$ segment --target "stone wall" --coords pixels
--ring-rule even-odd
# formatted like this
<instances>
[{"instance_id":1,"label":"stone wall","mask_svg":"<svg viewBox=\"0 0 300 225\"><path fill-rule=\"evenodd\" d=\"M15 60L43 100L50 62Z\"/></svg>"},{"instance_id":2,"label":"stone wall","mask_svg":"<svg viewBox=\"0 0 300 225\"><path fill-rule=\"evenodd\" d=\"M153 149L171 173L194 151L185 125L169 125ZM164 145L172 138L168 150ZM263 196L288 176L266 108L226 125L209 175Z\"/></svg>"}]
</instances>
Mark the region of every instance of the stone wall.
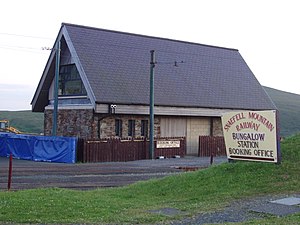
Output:
<instances>
[{"instance_id":1,"label":"stone wall","mask_svg":"<svg viewBox=\"0 0 300 225\"><path fill-rule=\"evenodd\" d=\"M57 136L73 136L85 138L108 138L116 136L115 131L115 120L118 119L122 120L122 138L128 138L128 120L135 120L135 137L141 137L141 126L142 120L148 120L148 138L149 136L149 116L120 115L111 115L95 114L93 109L59 109L58 115ZM44 122L44 131L45 135L52 135L52 121L53 117L52 110L47 109L44 113L45 117ZM212 129L213 136L223 136L221 120L220 118L213 118L212 122L213 126L213 131ZM156 116L154 123L154 137L161 137L161 129L160 125L162 117ZM205 127L203 124L199 124L197 129L205 129L205 132L203 134L209 131L209 124L207 119L203 118L200 120L199 118L193 120L206 121ZM197 132L197 138L201 133L199 130L199 135Z\"/></svg>"},{"instance_id":2,"label":"stone wall","mask_svg":"<svg viewBox=\"0 0 300 225\"><path fill-rule=\"evenodd\" d=\"M58 109L58 113L57 136L73 136L85 138L108 138L116 136L115 131L115 120L118 119L122 120L122 137L127 139L128 135L128 120L135 120L135 137L141 137L141 126L142 120L148 120L148 135L149 133L149 116L128 116L130 115L115 116L98 114L94 114L94 111L91 109ZM53 110L45 110L44 115L45 116L44 123L44 133L49 136L52 135L52 130ZM154 126L154 135L160 138L160 119L155 117Z\"/></svg>"},{"instance_id":3,"label":"stone wall","mask_svg":"<svg viewBox=\"0 0 300 225\"><path fill-rule=\"evenodd\" d=\"M149 133L149 127L150 125L148 116L128 116L130 115L114 116L102 117L99 114L98 119L98 126L100 129L100 131L98 135L100 138L106 138L115 137L115 120L118 119L122 120L122 137L127 139L128 135L128 121L131 120L135 120L135 137L140 138L138 137L142 137L141 134L141 128L142 120L148 120L148 135ZM160 137L160 120L159 118L155 118L154 125L154 136Z\"/></svg>"},{"instance_id":4,"label":"stone wall","mask_svg":"<svg viewBox=\"0 0 300 225\"><path fill-rule=\"evenodd\" d=\"M222 124L221 119L222 118L213 118L213 136L223 136Z\"/></svg>"},{"instance_id":5,"label":"stone wall","mask_svg":"<svg viewBox=\"0 0 300 225\"><path fill-rule=\"evenodd\" d=\"M59 109L58 113L57 136L73 136L87 138L97 138L97 121L95 120L94 113L92 109ZM53 110L45 110L44 115L45 116L44 123L44 131L45 135L52 135L52 130Z\"/></svg>"}]
</instances>

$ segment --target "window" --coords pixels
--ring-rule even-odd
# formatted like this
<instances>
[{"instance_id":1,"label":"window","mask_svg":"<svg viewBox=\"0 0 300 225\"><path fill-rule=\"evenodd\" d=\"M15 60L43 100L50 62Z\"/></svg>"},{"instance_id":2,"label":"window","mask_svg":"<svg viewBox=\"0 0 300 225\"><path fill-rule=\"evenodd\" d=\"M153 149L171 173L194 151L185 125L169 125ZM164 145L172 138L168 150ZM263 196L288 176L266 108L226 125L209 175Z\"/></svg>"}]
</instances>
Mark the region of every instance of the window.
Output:
<instances>
[{"instance_id":1,"label":"window","mask_svg":"<svg viewBox=\"0 0 300 225\"><path fill-rule=\"evenodd\" d=\"M83 84L78 71L74 63L69 65L64 65L60 67L59 82L59 96L67 96L82 95L86 95L86 91Z\"/></svg>"},{"instance_id":2,"label":"window","mask_svg":"<svg viewBox=\"0 0 300 225\"><path fill-rule=\"evenodd\" d=\"M148 137L148 120L142 120L141 123L141 136L146 137Z\"/></svg>"},{"instance_id":3,"label":"window","mask_svg":"<svg viewBox=\"0 0 300 225\"><path fill-rule=\"evenodd\" d=\"M128 136L134 137L135 135L135 120L128 120Z\"/></svg>"},{"instance_id":4,"label":"window","mask_svg":"<svg viewBox=\"0 0 300 225\"><path fill-rule=\"evenodd\" d=\"M115 122L115 135L121 137L122 137L122 120L118 119L116 119Z\"/></svg>"}]
</instances>

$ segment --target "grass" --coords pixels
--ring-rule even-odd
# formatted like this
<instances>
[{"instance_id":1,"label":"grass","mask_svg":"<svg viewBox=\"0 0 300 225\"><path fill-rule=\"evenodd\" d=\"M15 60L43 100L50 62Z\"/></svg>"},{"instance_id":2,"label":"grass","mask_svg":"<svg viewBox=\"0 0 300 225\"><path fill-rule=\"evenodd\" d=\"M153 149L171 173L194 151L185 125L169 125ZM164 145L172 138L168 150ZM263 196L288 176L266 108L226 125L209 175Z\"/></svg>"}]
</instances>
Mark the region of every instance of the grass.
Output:
<instances>
[{"instance_id":1,"label":"grass","mask_svg":"<svg viewBox=\"0 0 300 225\"><path fill-rule=\"evenodd\" d=\"M286 139L282 144L283 160L281 166L269 163L245 162L227 163L202 170L139 183L120 188L101 189L89 191L77 191L57 188L29 190L12 192L0 191L0 222L11 223L31 223L74 224L83 223L94 224L104 223L123 224L156 223L173 219L178 219L182 216L191 216L197 213L211 211L229 204L234 200L269 194L276 194L299 193L300 181L300 134ZM281 224L300 222L298 214L282 218L270 217L262 220L262 224ZM175 208L183 211L185 215L178 215L174 217L155 214L148 211L162 208ZM254 224L261 223L260 221L252 221L247 224Z\"/></svg>"}]
</instances>

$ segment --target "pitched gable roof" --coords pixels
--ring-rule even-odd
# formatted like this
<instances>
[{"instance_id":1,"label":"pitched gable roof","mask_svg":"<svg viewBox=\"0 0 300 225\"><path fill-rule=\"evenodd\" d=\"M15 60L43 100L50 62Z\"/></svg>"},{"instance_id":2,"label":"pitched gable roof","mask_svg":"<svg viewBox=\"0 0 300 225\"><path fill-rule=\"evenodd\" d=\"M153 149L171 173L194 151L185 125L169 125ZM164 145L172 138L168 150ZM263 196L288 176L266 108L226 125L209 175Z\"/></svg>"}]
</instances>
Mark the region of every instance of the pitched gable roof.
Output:
<instances>
[{"instance_id":1,"label":"pitched gable roof","mask_svg":"<svg viewBox=\"0 0 300 225\"><path fill-rule=\"evenodd\" d=\"M272 109L276 108L247 65L237 50L193 43L133 34L100 29L69 24L62 24L61 34L65 39L73 58L77 60L76 66L78 67L85 86L93 103L138 104L149 105L149 99L150 50L155 50L157 63L155 67L155 105L166 106L200 107L211 108L250 109ZM42 94L37 90L34 99ZM33 101L33 110L39 101ZM39 87L44 83L40 82Z\"/></svg>"}]
</instances>

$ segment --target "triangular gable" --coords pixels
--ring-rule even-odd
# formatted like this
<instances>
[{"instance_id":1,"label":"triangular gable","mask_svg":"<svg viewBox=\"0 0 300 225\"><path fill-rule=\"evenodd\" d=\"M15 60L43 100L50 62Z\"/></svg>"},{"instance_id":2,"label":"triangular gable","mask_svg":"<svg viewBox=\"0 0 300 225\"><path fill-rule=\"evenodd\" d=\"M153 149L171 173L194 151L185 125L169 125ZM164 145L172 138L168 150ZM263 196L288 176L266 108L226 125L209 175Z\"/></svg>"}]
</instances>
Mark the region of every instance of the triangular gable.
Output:
<instances>
[{"instance_id":1,"label":"triangular gable","mask_svg":"<svg viewBox=\"0 0 300 225\"><path fill-rule=\"evenodd\" d=\"M82 82L83 82L88 98L92 104L95 103L95 98L93 93L91 89L84 71L82 67L79 59L67 31L63 25L60 30L57 38L55 42L46 65L39 83L31 103L33 112L43 112L45 108L49 103L49 95L53 95L53 84L55 73L55 64L56 64L55 60L57 49L56 51L57 42L59 41L61 42L60 61L60 66L71 64L75 64L80 76Z\"/></svg>"}]
</instances>

